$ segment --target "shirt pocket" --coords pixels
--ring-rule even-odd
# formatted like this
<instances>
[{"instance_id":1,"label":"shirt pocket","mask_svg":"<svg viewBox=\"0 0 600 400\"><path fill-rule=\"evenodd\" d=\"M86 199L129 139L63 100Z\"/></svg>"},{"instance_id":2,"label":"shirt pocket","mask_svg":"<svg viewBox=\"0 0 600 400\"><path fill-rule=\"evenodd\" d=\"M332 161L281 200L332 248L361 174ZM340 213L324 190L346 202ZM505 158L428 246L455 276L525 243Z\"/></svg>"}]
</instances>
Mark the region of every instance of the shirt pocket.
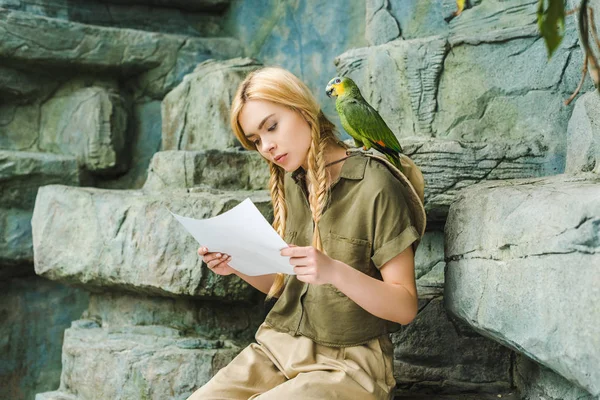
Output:
<instances>
[{"instance_id":1,"label":"shirt pocket","mask_svg":"<svg viewBox=\"0 0 600 400\"><path fill-rule=\"evenodd\" d=\"M366 274L371 275L370 255L372 247L372 243L368 240L341 236L330 231L323 242L324 248L328 256L336 260L341 261L358 270ZM341 296L346 296L332 285L326 285L334 292Z\"/></svg>"}]
</instances>

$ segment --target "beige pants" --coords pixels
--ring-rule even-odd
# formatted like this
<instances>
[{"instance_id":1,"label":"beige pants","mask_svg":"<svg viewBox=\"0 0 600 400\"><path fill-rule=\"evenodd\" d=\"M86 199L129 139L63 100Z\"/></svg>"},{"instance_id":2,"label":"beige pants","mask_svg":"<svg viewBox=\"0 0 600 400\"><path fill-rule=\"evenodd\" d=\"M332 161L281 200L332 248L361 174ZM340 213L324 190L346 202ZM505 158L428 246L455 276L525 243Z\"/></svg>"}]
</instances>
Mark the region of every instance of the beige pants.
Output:
<instances>
[{"instance_id":1,"label":"beige pants","mask_svg":"<svg viewBox=\"0 0 600 400\"><path fill-rule=\"evenodd\" d=\"M395 381L392 368L393 346L388 337L384 335L363 345L341 348L322 346L303 336L294 336L277 331L263 323L259 328L256 334L257 343L250 344L229 364L218 372L210 381L191 395L187 400L257 399L261 400L308 399L388 400L392 397Z\"/></svg>"}]
</instances>

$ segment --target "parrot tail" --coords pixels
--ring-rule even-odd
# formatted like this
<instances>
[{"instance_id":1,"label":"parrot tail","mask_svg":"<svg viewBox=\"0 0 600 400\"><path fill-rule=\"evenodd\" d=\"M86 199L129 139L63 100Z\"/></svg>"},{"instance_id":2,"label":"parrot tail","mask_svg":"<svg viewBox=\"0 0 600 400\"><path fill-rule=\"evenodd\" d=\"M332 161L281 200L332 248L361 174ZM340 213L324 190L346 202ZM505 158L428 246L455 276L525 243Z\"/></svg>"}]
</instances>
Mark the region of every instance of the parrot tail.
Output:
<instances>
[{"instance_id":1,"label":"parrot tail","mask_svg":"<svg viewBox=\"0 0 600 400\"><path fill-rule=\"evenodd\" d=\"M403 169L401 165L399 154L395 153L394 154L386 153L385 154L386 158L397 168L403 173L404 173Z\"/></svg>"}]
</instances>

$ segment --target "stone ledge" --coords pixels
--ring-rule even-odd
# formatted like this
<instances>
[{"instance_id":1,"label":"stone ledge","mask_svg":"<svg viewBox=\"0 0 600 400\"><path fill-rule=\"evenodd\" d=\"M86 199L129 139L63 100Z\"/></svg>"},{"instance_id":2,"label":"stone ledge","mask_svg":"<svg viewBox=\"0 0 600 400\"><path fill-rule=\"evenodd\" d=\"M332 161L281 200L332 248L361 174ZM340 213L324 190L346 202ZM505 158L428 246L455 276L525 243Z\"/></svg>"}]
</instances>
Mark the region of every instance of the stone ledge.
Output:
<instances>
[{"instance_id":1,"label":"stone ledge","mask_svg":"<svg viewBox=\"0 0 600 400\"><path fill-rule=\"evenodd\" d=\"M161 98L182 79L183 75L191 71L199 63L210 58L225 59L240 56L244 52L238 40L233 38L193 38L181 35L162 34L126 29L99 27L39 16L27 13L0 8L0 32L3 39L0 43L0 57L13 63L44 65L43 67L79 69L86 72L95 71L117 72L124 77L143 73L136 85L153 97Z\"/></svg>"},{"instance_id":2,"label":"stone ledge","mask_svg":"<svg viewBox=\"0 0 600 400\"><path fill-rule=\"evenodd\" d=\"M150 163L148 171L148 177L143 187L144 191L160 191L169 188L189 188L202 185L223 190L268 190L269 176L269 169L267 164L257 152L229 150L231 151L208 150L206 151L163 151L155 153Z\"/></svg>"},{"instance_id":3,"label":"stone ledge","mask_svg":"<svg viewBox=\"0 0 600 400\"><path fill-rule=\"evenodd\" d=\"M512 179L532 177L537 177L544 174L546 164L544 148L538 141L534 140L512 144L508 143L465 142L452 140L436 139L427 140L411 138L403 140L403 147L406 154L420 167L425 179L425 207L428 217L428 222L443 222L446 218L450 205L462 189L486 180Z\"/></svg>"},{"instance_id":4,"label":"stone ledge","mask_svg":"<svg viewBox=\"0 0 600 400\"><path fill-rule=\"evenodd\" d=\"M183 10L200 12L201 11L223 11L231 4L232 0L99 0L100 2L124 5L143 5L145 6L150 5L160 7L172 7Z\"/></svg>"},{"instance_id":5,"label":"stone ledge","mask_svg":"<svg viewBox=\"0 0 600 400\"><path fill-rule=\"evenodd\" d=\"M270 195L265 191L247 192L224 192L215 190L208 192L180 189L167 192L149 194L134 190L109 190L52 185L41 188L37 197L32 222L35 270L38 275L91 290L103 291L113 289L170 297L177 296L216 299L223 301L254 301L258 292L236 276L219 276L202 267L202 260L197 254L198 244L168 211L197 218L213 217L233 207L249 196L269 221L271 217Z\"/></svg>"},{"instance_id":6,"label":"stone ledge","mask_svg":"<svg viewBox=\"0 0 600 400\"><path fill-rule=\"evenodd\" d=\"M60 400L63 395L66 400L78 399L99 399L186 398L196 389L208 381L219 369L231 361L243 349L221 341L209 341L187 337L180 337L176 332L165 327L140 327L134 331L112 332L108 329L99 328L90 321L81 320L73 322L72 327L65 331L62 357L63 367L59 391L45 394L37 400Z\"/></svg>"},{"instance_id":7,"label":"stone ledge","mask_svg":"<svg viewBox=\"0 0 600 400\"><path fill-rule=\"evenodd\" d=\"M509 349L475 332L466 324L448 314L443 305L443 297L428 297L419 293L419 312L415 320L408 325L402 327L400 331L391 335L394 346L394 371L398 389L420 393L428 392L459 395L459 393L483 391L508 391L512 386L511 361L512 353Z\"/></svg>"},{"instance_id":8,"label":"stone ledge","mask_svg":"<svg viewBox=\"0 0 600 400\"><path fill-rule=\"evenodd\" d=\"M79 173L76 158L46 153L7 151L0 150L0 185L2 189L0 193L0 277L4 278L31 273L29 267L33 262L33 256L31 226L31 219L36 196L39 188L45 185L54 184L61 184L79 186Z\"/></svg>"},{"instance_id":9,"label":"stone ledge","mask_svg":"<svg viewBox=\"0 0 600 400\"><path fill-rule=\"evenodd\" d=\"M561 175L547 178L489 182L465 190L451 207L446 226L446 259L445 304L448 310L482 334L498 341L550 369L596 396L600 395L600 342L597 333L600 329L600 309L589 305L600 304L600 271L597 267L600 263L600 176L589 173L575 176Z\"/></svg>"},{"instance_id":10,"label":"stone ledge","mask_svg":"<svg viewBox=\"0 0 600 400\"><path fill-rule=\"evenodd\" d=\"M125 293L109 292L98 294L94 293L90 294L89 306L82 317L96 322L99 326L114 329L135 329L132 327L157 326L170 327L191 336L200 337L210 340L216 340L223 337L242 342L247 342L253 339L257 329L264 319L264 304L236 304L234 308L229 304L224 304L216 302L200 301L188 298L170 298L155 296L143 296Z\"/></svg>"},{"instance_id":11,"label":"stone ledge","mask_svg":"<svg viewBox=\"0 0 600 400\"><path fill-rule=\"evenodd\" d=\"M51 391L53 392L48 392L36 394L35 399L36 400L79 400L79 398L73 395L64 392L58 391Z\"/></svg>"}]
</instances>

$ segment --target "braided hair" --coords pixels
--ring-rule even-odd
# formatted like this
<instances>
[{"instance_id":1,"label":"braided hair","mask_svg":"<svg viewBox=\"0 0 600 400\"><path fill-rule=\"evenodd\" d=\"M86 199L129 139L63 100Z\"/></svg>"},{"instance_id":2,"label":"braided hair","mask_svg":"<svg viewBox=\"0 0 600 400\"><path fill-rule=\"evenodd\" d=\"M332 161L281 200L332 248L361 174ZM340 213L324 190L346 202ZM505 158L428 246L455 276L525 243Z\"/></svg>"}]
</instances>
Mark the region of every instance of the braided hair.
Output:
<instances>
[{"instance_id":1,"label":"braided hair","mask_svg":"<svg viewBox=\"0 0 600 400\"><path fill-rule=\"evenodd\" d=\"M279 67L264 67L250 73L239 86L232 102L230 117L230 121L233 132L242 145L249 150L257 150L256 145L245 136L239 121L239 116L244 105L251 100L263 100L283 105L296 112L300 113L311 129L311 142L308 154L307 171L307 185L309 193L309 203L314 224L312 246L323 252L323 247L319 229L319 223L328 200L329 195L327 174L324 156L325 150L329 143L338 143L347 148L336 136L335 126L322 112L319 105L307 86L291 72ZM284 238L287 213L286 207L284 184L285 169L268 160L270 172L269 186L274 214L273 228ZM280 295L283 289L285 277L283 273L278 273L267 295L267 300Z\"/></svg>"}]
</instances>

